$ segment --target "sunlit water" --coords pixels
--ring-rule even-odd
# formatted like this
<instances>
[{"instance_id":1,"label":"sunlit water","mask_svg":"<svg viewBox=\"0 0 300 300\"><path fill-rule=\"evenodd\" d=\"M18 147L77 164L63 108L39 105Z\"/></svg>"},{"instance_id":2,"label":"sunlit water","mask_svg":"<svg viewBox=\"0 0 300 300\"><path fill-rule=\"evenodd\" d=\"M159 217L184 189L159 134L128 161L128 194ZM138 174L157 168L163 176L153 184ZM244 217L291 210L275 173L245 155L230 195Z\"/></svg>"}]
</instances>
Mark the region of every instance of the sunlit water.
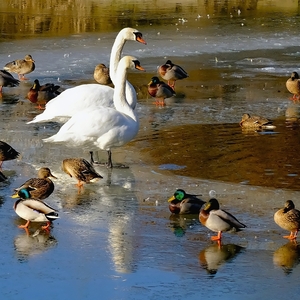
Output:
<instances>
[{"instance_id":1,"label":"sunlit water","mask_svg":"<svg viewBox=\"0 0 300 300\"><path fill-rule=\"evenodd\" d=\"M191 13L185 9L153 11L146 23L144 13L133 14L131 21L126 24L140 29L149 44L127 43L123 52L138 57L145 69L145 73L130 72L129 79L137 89L139 100L138 111L141 122L140 131L136 139L127 146L113 152L114 161L129 164L129 169L109 171L101 167L96 168L105 179L87 186L79 194L74 180L62 172L60 166L62 159L72 156L90 158L86 150L42 143L42 139L59 131L59 124L52 123L25 125L39 112L25 97L35 77L43 83L56 82L64 89L83 83L93 82L93 67L100 62L108 65L111 46L122 21L114 28L66 33L37 36L25 31L30 40L17 35L16 39L1 39L0 58L2 64L30 53L36 61L36 70L28 76L30 80L15 88L5 88L0 106L1 124L1 138L21 152L22 156L18 161L5 162L3 168L8 180L0 185L2 241L1 295L8 299L28 298L43 294L43 299L53 299L54 290L57 299L94 299L102 295L103 299L196 299L203 297L210 299L266 299L275 298L288 299L298 292L299 264L299 248L281 237L284 233L273 221L273 213L288 199L292 199L299 208L299 130L298 125L299 105L291 102L284 83L292 71L297 71L299 37L297 8L249 9L222 11L222 2L214 10L210 7L191 5ZM59 210L61 218L55 222L49 235L43 232L34 237L39 225L32 225L29 237L17 225L25 223L14 214L11 196L13 189L35 174L35 170L44 165L49 166L58 178L55 182L56 190L47 201ZM249 227L238 234L225 234L222 248L209 241L211 233L199 224L197 216L186 217L170 216L166 200L179 186L188 192L202 194L205 200L209 200L209 191L214 189L221 205ZM169 58L187 70L189 78L176 84L176 97L166 100L166 107L156 107L145 89L157 67ZM276 128L273 132L243 132L238 124L244 112L263 115L274 120ZM295 116L296 122L287 122L286 114ZM100 159L105 159L105 153L99 152ZM125 15L117 9L115 14Z\"/></svg>"}]
</instances>

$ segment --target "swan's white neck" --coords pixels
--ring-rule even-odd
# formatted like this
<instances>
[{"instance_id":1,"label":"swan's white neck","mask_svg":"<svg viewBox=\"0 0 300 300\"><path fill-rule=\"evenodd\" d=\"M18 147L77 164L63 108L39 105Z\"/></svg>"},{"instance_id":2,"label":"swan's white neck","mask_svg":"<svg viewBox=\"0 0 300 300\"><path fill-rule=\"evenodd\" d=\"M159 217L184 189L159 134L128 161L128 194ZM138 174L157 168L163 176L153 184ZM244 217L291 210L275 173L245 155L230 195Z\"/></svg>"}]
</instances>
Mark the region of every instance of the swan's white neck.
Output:
<instances>
[{"instance_id":1,"label":"swan's white neck","mask_svg":"<svg viewBox=\"0 0 300 300\"><path fill-rule=\"evenodd\" d=\"M127 29L123 29L117 35L111 51L110 62L110 76L113 83L116 84L117 78L117 70L119 62L121 58L121 54L127 39L125 38ZM134 88L127 80L126 85L126 96L128 104L134 109L135 109L136 104L137 100L136 93Z\"/></svg>"},{"instance_id":2,"label":"swan's white neck","mask_svg":"<svg viewBox=\"0 0 300 300\"><path fill-rule=\"evenodd\" d=\"M125 61L121 60L118 65L118 67L116 73L116 80L113 99L115 107L117 110L127 115L136 121L137 121L137 117L135 113L127 101L125 91L127 75L128 67Z\"/></svg>"},{"instance_id":3,"label":"swan's white neck","mask_svg":"<svg viewBox=\"0 0 300 300\"><path fill-rule=\"evenodd\" d=\"M123 36L122 31L120 31L116 38L111 51L110 62L110 66L109 64L110 70L110 76L113 82L117 81L116 80L116 75L118 64L120 60L122 51L126 41Z\"/></svg>"}]
</instances>

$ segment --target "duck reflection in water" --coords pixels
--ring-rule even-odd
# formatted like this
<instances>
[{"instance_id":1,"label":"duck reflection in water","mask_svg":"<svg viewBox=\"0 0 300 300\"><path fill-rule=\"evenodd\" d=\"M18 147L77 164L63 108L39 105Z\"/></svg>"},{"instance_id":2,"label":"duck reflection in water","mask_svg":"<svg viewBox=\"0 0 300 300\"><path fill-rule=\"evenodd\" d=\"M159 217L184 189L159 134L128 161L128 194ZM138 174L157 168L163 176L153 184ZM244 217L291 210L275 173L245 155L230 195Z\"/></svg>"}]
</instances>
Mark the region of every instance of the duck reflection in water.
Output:
<instances>
[{"instance_id":1,"label":"duck reflection in water","mask_svg":"<svg viewBox=\"0 0 300 300\"><path fill-rule=\"evenodd\" d=\"M34 227L33 227L25 233L16 236L14 240L14 248L16 252L17 257L20 262L25 261L34 256L39 255L51 248L55 247L58 243L54 236L47 231L41 230L37 227L34 228L37 231L31 231Z\"/></svg>"},{"instance_id":2,"label":"duck reflection in water","mask_svg":"<svg viewBox=\"0 0 300 300\"><path fill-rule=\"evenodd\" d=\"M196 215L187 215L171 214L169 218L170 222L169 228L170 227L175 236L180 237L184 236L186 232L189 228L193 228L196 224L198 225L199 223L197 219L199 217Z\"/></svg>"},{"instance_id":3,"label":"duck reflection in water","mask_svg":"<svg viewBox=\"0 0 300 300\"><path fill-rule=\"evenodd\" d=\"M200 264L209 274L214 275L216 274L219 269L225 262L229 262L230 261L245 248L234 244L221 245L219 244L214 244L209 246L202 250L199 254L199 260Z\"/></svg>"},{"instance_id":4,"label":"duck reflection in water","mask_svg":"<svg viewBox=\"0 0 300 300\"><path fill-rule=\"evenodd\" d=\"M300 246L294 241L290 241L276 250L273 255L273 263L274 265L279 267L283 270L286 275L291 274L294 268L299 264L300 254Z\"/></svg>"}]
</instances>

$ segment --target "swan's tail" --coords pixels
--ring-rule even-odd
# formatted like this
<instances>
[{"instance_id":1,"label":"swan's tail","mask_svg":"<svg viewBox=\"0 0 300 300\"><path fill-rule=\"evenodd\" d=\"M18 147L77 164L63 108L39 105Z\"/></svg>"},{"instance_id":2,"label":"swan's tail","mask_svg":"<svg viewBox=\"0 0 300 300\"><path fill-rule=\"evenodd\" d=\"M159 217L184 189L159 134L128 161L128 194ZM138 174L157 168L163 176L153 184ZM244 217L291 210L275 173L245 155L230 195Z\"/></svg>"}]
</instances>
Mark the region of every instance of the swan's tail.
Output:
<instances>
[{"instance_id":1,"label":"swan's tail","mask_svg":"<svg viewBox=\"0 0 300 300\"><path fill-rule=\"evenodd\" d=\"M35 117L34 119L26 123L26 124L30 124L35 123L44 122L51 121L53 117L51 116L47 116L45 113L46 111L36 116Z\"/></svg>"}]
</instances>

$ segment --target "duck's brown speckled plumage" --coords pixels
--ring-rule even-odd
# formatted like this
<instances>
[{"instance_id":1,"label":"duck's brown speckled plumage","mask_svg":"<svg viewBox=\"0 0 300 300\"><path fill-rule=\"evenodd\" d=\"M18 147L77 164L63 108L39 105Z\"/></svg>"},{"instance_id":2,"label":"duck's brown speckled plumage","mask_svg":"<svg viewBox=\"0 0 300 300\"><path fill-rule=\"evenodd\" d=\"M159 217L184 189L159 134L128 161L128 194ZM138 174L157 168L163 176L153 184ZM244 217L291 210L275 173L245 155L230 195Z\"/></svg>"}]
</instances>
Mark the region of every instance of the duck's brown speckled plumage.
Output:
<instances>
[{"instance_id":1,"label":"duck's brown speckled plumage","mask_svg":"<svg viewBox=\"0 0 300 300\"><path fill-rule=\"evenodd\" d=\"M20 188L15 189L15 193L11 196L16 199L18 196L18 192L22 189L28 189L30 194L30 199L35 199L42 200L50 196L54 190L54 185L50 178L48 177L56 178L51 172L49 168L41 168L38 172L38 178L32 178L28 180L19 187Z\"/></svg>"},{"instance_id":2,"label":"duck's brown speckled plumage","mask_svg":"<svg viewBox=\"0 0 300 300\"><path fill-rule=\"evenodd\" d=\"M104 178L99 174L97 173L92 165L86 160L82 158L67 158L69 159L64 159L62 163L62 170L71 177L73 177L78 180L77 186L80 187L85 183L88 183L93 182L102 178Z\"/></svg>"},{"instance_id":3,"label":"duck's brown speckled plumage","mask_svg":"<svg viewBox=\"0 0 300 300\"><path fill-rule=\"evenodd\" d=\"M251 116L250 114L246 113L244 115L243 113L242 119L239 124L240 124L241 127L245 129L272 129L276 128L272 121L264 117L253 115Z\"/></svg>"},{"instance_id":4,"label":"duck's brown speckled plumage","mask_svg":"<svg viewBox=\"0 0 300 300\"><path fill-rule=\"evenodd\" d=\"M288 91L292 94L293 94L293 100L299 100L300 94L300 81L299 74L296 72L292 72L291 76L286 82L286 87Z\"/></svg>"},{"instance_id":5,"label":"duck's brown speckled plumage","mask_svg":"<svg viewBox=\"0 0 300 300\"><path fill-rule=\"evenodd\" d=\"M287 238L291 240L295 240L297 238L297 234L300 228L300 211L296 209L294 204L292 200L287 200L284 207L278 210L274 215L274 219L275 223L285 230L290 231L290 235L289 236L285 236L283 237Z\"/></svg>"},{"instance_id":6,"label":"duck's brown speckled plumage","mask_svg":"<svg viewBox=\"0 0 300 300\"><path fill-rule=\"evenodd\" d=\"M105 65L101 63L101 64L96 65L95 69L94 70L94 78L99 84L106 85L112 84L112 82L109 73L109 68L105 66Z\"/></svg>"},{"instance_id":7,"label":"duck's brown speckled plumage","mask_svg":"<svg viewBox=\"0 0 300 300\"><path fill-rule=\"evenodd\" d=\"M20 80L25 80L27 79L23 76L26 74L28 74L35 70L35 62L32 57L32 56L28 54L22 59L15 60L6 64L4 67L4 68L6 71L18 74Z\"/></svg>"}]
</instances>

